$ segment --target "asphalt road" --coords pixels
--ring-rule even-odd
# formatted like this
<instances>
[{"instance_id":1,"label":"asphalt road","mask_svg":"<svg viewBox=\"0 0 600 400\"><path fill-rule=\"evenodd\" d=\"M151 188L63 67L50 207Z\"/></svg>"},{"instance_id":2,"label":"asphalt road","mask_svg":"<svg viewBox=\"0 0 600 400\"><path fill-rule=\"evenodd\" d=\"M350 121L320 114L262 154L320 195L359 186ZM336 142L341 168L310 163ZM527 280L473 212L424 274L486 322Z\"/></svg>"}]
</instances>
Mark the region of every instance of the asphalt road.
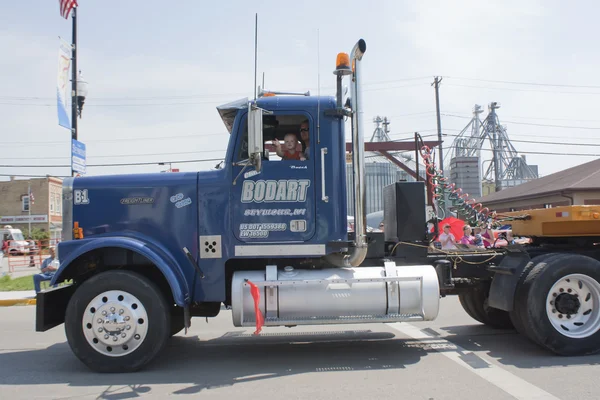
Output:
<instances>
[{"instance_id":1,"label":"asphalt road","mask_svg":"<svg viewBox=\"0 0 600 400\"><path fill-rule=\"evenodd\" d=\"M445 399L600 399L600 356L568 358L555 356L541 349L513 331L490 329L476 322L464 313L456 297L443 299L439 317L435 322L405 324L371 324L323 327L265 328L261 337L252 337L252 330L232 327L230 311L224 311L215 319L193 319L191 331L185 337L183 332L172 338L162 355L144 371L131 374L98 374L90 372L73 356L67 343L62 325L44 333L34 333L34 306L0 307L0 399L119 399L141 398L266 399L354 400Z\"/></svg>"}]
</instances>

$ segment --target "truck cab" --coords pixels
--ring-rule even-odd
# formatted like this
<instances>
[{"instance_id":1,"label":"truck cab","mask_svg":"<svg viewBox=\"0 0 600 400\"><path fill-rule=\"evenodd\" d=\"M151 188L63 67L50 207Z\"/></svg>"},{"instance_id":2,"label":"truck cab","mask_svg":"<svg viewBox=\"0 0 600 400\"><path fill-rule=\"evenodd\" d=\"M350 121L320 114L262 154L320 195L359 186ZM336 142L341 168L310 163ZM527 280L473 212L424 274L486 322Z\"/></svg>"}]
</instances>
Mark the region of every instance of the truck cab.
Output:
<instances>
[{"instance_id":1,"label":"truck cab","mask_svg":"<svg viewBox=\"0 0 600 400\"><path fill-rule=\"evenodd\" d=\"M261 147L259 168L249 158L248 121L250 117L247 100L240 101L236 111L236 104L218 108L227 126L231 126L229 148L226 165L223 172L229 194L229 231L221 234L230 235L233 257L282 256L291 258L299 256L320 257L328 253L328 243L347 239L346 221L345 142L343 119L327 115L327 111L335 110L335 99L331 97L289 96L273 96L259 98L254 104L260 112L268 112L262 119L262 138L257 138ZM281 142L280 148L285 146L284 140L295 142L294 155L302 155L303 159L288 159L278 156L272 143ZM308 140L302 140L300 129L302 125L309 130L302 132ZM235 114L228 122L228 112ZM201 193L203 197L211 194Z\"/></svg>"}]
</instances>

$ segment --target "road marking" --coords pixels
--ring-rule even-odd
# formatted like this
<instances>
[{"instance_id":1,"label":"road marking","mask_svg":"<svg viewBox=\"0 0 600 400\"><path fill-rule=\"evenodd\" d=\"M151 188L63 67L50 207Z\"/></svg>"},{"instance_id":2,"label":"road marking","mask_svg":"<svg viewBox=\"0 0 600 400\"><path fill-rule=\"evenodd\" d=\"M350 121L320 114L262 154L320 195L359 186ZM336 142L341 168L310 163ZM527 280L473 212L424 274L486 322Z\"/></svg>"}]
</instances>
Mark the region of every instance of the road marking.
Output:
<instances>
[{"instance_id":1,"label":"road marking","mask_svg":"<svg viewBox=\"0 0 600 400\"><path fill-rule=\"evenodd\" d=\"M518 399L529 400L558 400L558 398L496 365L488 363L474 353L467 350L440 337L432 337L415 326L407 323L388 323L387 325L401 333L416 340L429 340L435 342L433 349L459 365L477 375L511 395Z\"/></svg>"}]
</instances>

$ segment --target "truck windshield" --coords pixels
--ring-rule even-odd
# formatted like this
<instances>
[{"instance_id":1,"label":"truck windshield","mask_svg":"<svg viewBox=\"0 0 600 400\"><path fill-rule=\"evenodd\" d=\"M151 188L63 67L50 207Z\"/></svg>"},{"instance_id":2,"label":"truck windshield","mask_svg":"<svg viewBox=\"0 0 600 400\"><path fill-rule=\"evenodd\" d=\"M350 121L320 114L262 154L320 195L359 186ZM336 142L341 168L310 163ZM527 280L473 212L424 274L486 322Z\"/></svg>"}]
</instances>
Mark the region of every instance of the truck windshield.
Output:
<instances>
[{"instance_id":1,"label":"truck windshield","mask_svg":"<svg viewBox=\"0 0 600 400\"><path fill-rule=\"evenodd\" d=\"M24 239L24 238L21 232L11 232L12 239L11 240L19 241L23 241Z\"/></svg>"}]
</instances>

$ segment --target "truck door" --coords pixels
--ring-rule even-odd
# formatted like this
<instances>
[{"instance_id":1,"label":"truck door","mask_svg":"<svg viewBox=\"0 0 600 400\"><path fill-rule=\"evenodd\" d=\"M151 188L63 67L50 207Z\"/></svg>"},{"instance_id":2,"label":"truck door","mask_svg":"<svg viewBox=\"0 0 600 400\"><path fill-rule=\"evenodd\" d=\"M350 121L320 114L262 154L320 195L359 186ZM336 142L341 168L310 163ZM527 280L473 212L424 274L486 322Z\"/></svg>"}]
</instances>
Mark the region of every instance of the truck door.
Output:
<instances>
[{"instance_id":1,"label":"truck door","mask_svg":"<svg viewBox=\"0 0 600 400\"><path fill-rule=\"evenodd\" d=\"M293 136L298 140L296 151L304 154L300 131L300 127L308 120L309 134L312 139L313 125L309 116L301 113L275 113L264 120L263 136L265 141L265 149L269 149L269 157L263 157L262 168L259 173L251 166L234 165L232 177L233 181L230 203L231 217L233 233L240 241L247 242L266 243L304 242L311 239L315 232L315 185L315 172L314 149L308 145L308 160L283 159L275 153L275 148L272 144L273 140L278 140L281 144L281 150L286 149L284 140L287 135L288 143ZM233 162L247 160L247 116L242 121Z\"/></svg>"}]
</instances>

